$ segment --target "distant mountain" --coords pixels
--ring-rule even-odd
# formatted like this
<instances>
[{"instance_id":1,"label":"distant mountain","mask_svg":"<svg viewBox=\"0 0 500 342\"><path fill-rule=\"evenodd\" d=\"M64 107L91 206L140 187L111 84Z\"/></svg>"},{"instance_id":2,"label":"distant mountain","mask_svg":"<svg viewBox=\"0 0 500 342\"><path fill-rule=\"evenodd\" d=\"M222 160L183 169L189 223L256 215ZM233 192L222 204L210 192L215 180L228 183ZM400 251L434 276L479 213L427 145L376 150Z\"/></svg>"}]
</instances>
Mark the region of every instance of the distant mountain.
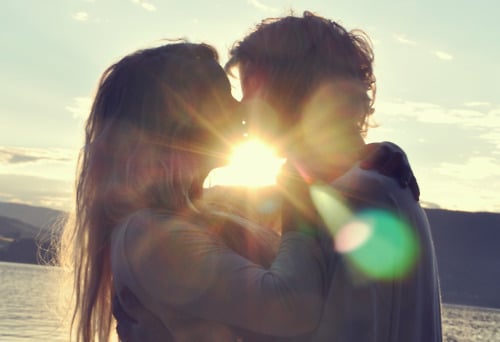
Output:
<instances>
[{"instance_id":1,"label":"distant mountain","mask_svg":"<svg viewBox=\"0 0 500 342\"><path fill-rule=\"evenodd\" d=\"M7 238L13 239L24 238L35 238L41 234L41 228L35 226L19 220L8 217L0 216L0 236Z\"/></svg>"},{"instance_id":2,"label":"distant mountain","mask_svg":"<svg viewBox=\"0 0 500 342\"><path fill-rule=\"evenodd\" d=\"M457 304L485 306L500 308L500 296L499 292L500 276L500 214L494 213L476 213L428 209L426 211L431 225L440 274L440 278L444 301Z\"/></svg>"},{"instance_id":3,"label":"distant mountain","mask_svg":"<svg viewBox=\"0 0 500 342\"><path fill-rule=\"evenodd\" d=\"M52 242L58 239L52 240L54 231L37 227L16 219L0 216L0 261L38 264L48 260L51 258L53 250L50 246L53 246Z\"/></svg>"},{"instance_id":4,"label":"distant mountain","mask_svg":"<svg viewBox=\"0 0 500 342\"><path fill-rule=\"evenodd\" d=\"M431 226L437 257L443 298L444 302L449 303L500 308L500 297L498 289L500 282L500 249L498 245L500 241L500 214L494 213L475 213L434 209L426 209ZM42 245L47 246L44 242L47 233L51 232L54 223L66 214L52 209L9 203L0 203L0 260L37 263L36 256L37 246ZM221 195L227 201L233 199L230 194L222 192L213 194L212 200L220 204ZM233 203L240 203L238 210L243 213L247 208L234 198ZM272 224L271 215L262 221L267 224ZM225 208L219 205L220 210ZM268 202L265 207L270 207Z\"/></svg>"},{"instance_id":5,"label":"distant mountain","mask_svg":"<svg viewBox=\"0 0 500 342\"><path fill-rule=\"evenodd\" d=\"M0 202L0 261L7 261L37 264L43 262L40 258L41 255L44 261L50 258L52 249L50 247L52 242L57 240L57 236L67 216L64 212L48 208L38 207L22 204L14 203Z\"/></svg>"},{"instance_id":6,"label":"distant mountain","mask_svg":"<svg viewBox=\"0 0 500 342\"><path fill-rule=\"evenodd\" d=\"M57 223L64 220L66 216L65 212L48 208L15 203L4 202L0 202L0 216L16 219L36 227L43 229L51 229Z\"/></svg>"}]
</instances>

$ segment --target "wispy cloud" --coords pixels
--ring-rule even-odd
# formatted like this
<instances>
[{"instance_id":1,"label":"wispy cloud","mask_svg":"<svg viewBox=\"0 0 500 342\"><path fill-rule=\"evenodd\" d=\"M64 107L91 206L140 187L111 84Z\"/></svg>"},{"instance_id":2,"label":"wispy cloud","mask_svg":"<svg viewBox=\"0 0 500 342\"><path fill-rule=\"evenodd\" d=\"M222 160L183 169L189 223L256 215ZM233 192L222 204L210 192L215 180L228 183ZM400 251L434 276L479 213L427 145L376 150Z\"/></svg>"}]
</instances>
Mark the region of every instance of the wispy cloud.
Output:
<instances>
[{"instance_id":1,"label":"wispy cloud","mask_svg":"<svg viewBox=\"0 0 500 342\"><path fill-rule=\"evenodd\" d=\"M380 101L377 106L377 112L385 115L401 117L410 117L414 118L418 121L427 123L450 124L455 124L464 127L474 127L491 129L496 130L500 130L500 108L483 107L477 106L464 106L464 108L457 107L455 108L449 108L436 104L424 102L406 101Z\"/></svg>"},{"instance_id":2,"label":"wispy cloud","mask_svg":"<svg viewBox=\"0 0 500 342\"><path fill-rule=\"evenodd\" d=\"M439 174L435 169L431 169L432 176L435 181L427 182L420 178L419 183L420 183L423 197L434 203L439 203L439 206L446 209L454 210L477 211L500 212L500 204L498 201L498 193L500 189L498 181L495 183L493 177L486 180L471 180L461 181L455 178L455 174ZM456 167L460 169L467 165L457 164ZM485 183L492 185L484 186Z\"/></svg>"},{"instance_id":3,"label":"wispy cloud","mask_svg":"<svg viewBox=\"0 0 500 342\"><path fill-rule=\"evenodd\" d=\"M490 157L477 156L479 157L471 157L464 163L459 164L446 162L441 163L436 169L436 171L443 175L452 176L457 180L464 181L485 180L492 179L492 180L500 178L500 162ZM500 183L498 182L499 191L500 189Z\"/></svg>"},{"instance_id":4,"label":"wispy cloud","mask_svg":"<svg viewBox=\"0 0 500 342\"><path fill-rule=\"evenodd\" d=\"M21 203L30 205L48 207L66 211L70 208L72 203L73 185L71 181L59 180L50 179L38 176L33 176L6 174L0 174L0 201L5 202L10 202Z\"/></svg>"},{"instance_id":5,"label":"wispy cloud","mask_svg":"<svg viewBox=\"0 0 500 342\"><path fill-rule=\"evenodd\" d=\"M437 209L441 209L441 206L439 204L432 202L426 201L422 201L421 199L420 203L422 206L422 207L426 208Z\"/></svg>"},{"instance_id":6,"label":"wispy cloud","mask_svg":"<svg viewBox=\"0 0 500 342\"><path fill-rule=\"evenodd\" d=\"M0 146L0 164L6 165L7 164L16 164L31 163L40 161L44 161L67 162L73 159L70 155L67 150L53 149L27 148L17 147L4 147Z\"/></svg>"},{"instance_id":7,"label":"wispy cloud","mask_svg":"<svg viewBox=\"0 0 500 342\"><path fill-rule=\"evenodd\" d=\"M21 177L40 177L65 182L74 183L77 166L78 150L68 149L62 149L10 147L0 146L0 177L7 175L13 175ZM0 184L0 191L5 191L4 187ZM47 182L47 187L52 183ZM53 190L47 188L47 192Z\"/></svg>"},{"instance_id":8,"label":"wispy cloud","mask_svg":"<svg viewBox=\"0 0 500 342\"><path fill-rule=\"evenodd\" d=\"M132 2L139 5L144 9L150 11L155 11L156 9L156 7L151 3L146 0L132 0Z\"/></svg>"},{"instance_id":9,"label":"wispy cloud","mask_svg":"<svg viewBox=\"0 0 500 342\"><path fill-rule=\"evenodd\" d=\"M500 177L500 163L497 158L478 156L476 157L471 157L460 163L443 162L436 167L432 169L433 176L438 180L433 187L429 186L427 191L433 194L432 198L439 203L446 206L451 209L466 209L472 211L485 211L498 212L500 208L500 204L497 199L500 191L500 182L497 181Z\"/></svg>"},{"instance_id":10,"label":"wispy cloud","mask_svg":"<svg viewBox=\"0 0 500 342\"><path fill-rule=\"evenodd\" d=\"M393 37L395 40L402 44L410 45L414 46L418 45L416 41L411 40L406 37L406 35L402 34L394 34Z\"/></svg>"},{"instance_id":11,"label":"wispy cloud","mask_svg":"<svg viewBox=\"0 0 500 342\"><path fill-rule=\"evenodd\" d=\"M80 12L74 13L72 16L72 17L74 20L83 22L88 21L89 17L89 14L87 12L81 11Z\"/></svg>"},{"instance_id":12,"label":"wispy cloud","mask_svg":"<svg viewBox=\"0 0 500 342\"><path fill-rule=\"evenodd\" d=\"M464 106L469 107L487 107L491 106L491 104L490 102L474 101L469 101L471 102L466 102L465 101Z\"/></svg>"},{"instance_id":13,"label":"wispy cloud","mask_svg":"<svg viewBox=\"0 0 500 342\"><path fill-rule=\"evenodd\" d=\"M258 0L248 0L248 3L259 10L266 12L277 12L278 10L278 9L267 5Z\"/></svg>"},{"instance_id":14,"label":"wispy cloud","mask_svg":"<svg viewBox=\"0 0 500 342\"><path fill-rule=\"evenodd\" d=\"M449 61L454 59L454 56L448 53L442 51L436 50L431 52L438 58L442 60Z\"/></svg>"},{"instance_id":15,"label":"wispy cloud","mask_svg":"<svg viewBox=\"0 0 500 342\"><path fill-rule=\"evenodd\" d=\"M91 106L92 105L92 101L90 98L86 97L75 97L72 104L65 107L65 109L72 113L73 117L74 118L78 119L85 118L89 115Z\"/></svg>"},{"instance_id":16,"label":"wispy cloud","mask_svg":"<svg viewBox=\"0 0 500 342\"><path fill-rule=\"evenodd\" d=\"M442 208L473 211L499 211L500 205L497 199L500 191L500 123L500 106L488 103L469 103L451 108L433 103L400 100L398 101L378 101L377 110L374 118L381 126L368 131L369 142L388 140L401 144L408 153L421 188L423 200L439 204Z\"/></svg>"}]
</instances>

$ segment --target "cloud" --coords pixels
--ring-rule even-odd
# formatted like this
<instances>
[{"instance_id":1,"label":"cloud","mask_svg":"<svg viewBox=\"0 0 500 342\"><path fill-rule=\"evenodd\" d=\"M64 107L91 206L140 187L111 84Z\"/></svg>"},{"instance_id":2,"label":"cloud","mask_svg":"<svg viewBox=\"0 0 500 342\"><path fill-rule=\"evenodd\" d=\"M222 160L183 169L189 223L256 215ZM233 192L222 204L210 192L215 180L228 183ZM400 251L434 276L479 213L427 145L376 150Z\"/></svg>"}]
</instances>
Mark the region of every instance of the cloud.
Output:
<instances>
[{"instance_id":1,"label":"cloud","mask_svg":"<svg viewBox=\"0 0 500 342\"><path fill-rule=\"evenodd\" d=\"M89 16L87 12L81 11L76 13L71 17L75 20L84 22L88 20L89 18Z\"/></svg>"},{"instance_id":2,"label":"cloud","mask_svg":"<svg viewBox=\"0 0 500 342\"><path fill-rule=\"evenodd\" d=\"M73 190L78 152L70 149L54 149L11 147L0 147L0 201L14 201L34 205L47 206L64 210L68 205Z\"/></svg>"},{"instance_id":3,"label":"cloud","mask_svg":"<svg viewBox=\"0 0 500 342\"><path fill-rule=\"evenodd\" d=\"M439 204L443 208L455 210L478 211L500 211L498 196L500 192L500 157L500 106L492 103L469 103L450 107L427 102L394 100L378 102L377 109L374 120L381 126L368 131L369 142L387 140L396 142L407 151L422 191L422 200Z\"/></svg>"},{"instance_id":4,"label":"cloud","mask_svg":"<svg viewBox=\"0 0 500 342\"><path fill-rule=\"evenodd\" d=\"M31 156L16 154L12 154L9 159L8 162L13 164L29 162L33 162L39 160L40 160L40 158L35 156Z\"/></svg>"},{"instance_id":5,"label":"cloud","mask_svg":"<svg viewBox=\"0 0 500 342\"><path fill-rule=\"evenodd\" d=\"M424 200L431 199L431 202L438 203L441 208L452 210L458 210L476 212L500 212L500 205L498 201L498 191L500 191L498 183L491 186L482 186L476 182L467 181L465 182L459 182L449 176L438 175L434 174L434 178L438 178L440 181L430 182L424 182L421 177L419 182Z\"/></svg>"},{"instance_id":6,"label":"cloud","mask_svg":"<svg viewBox=\"0 0 500 342\"><path fill-rule=\"evenodd\" d=\"M413 40L407 38L405 34L393 34L393 38L398 42L401 44L413 46L422 45L421 47L424 49L430 49L430 52L436 57L444 61L450 61L454 59L454 56L451 54L441 50L437 50L433 49L430 47L426 47L425 44L420 44Z\"/></svg>"},{"instance_id":7,"label":"cloud","mask_svg":"<svg viewBox=\"0 0 500 342\"><path fill-rule=\"evenodd\" d=\"M495 155L499 155L500 157L500 129L497 128L483 134L480 134L478 137L483 140L488 141L496 145L496 149L492 150L491 153Z\"/></svg>"},{"instance_id":8,"label":"cloud","mask_svg":"<svg viewBox=\"0 0 500 342\"><path fill-rule=\"evenodd\" d=\"M421 206L425 208L432 209L441 209L441 206L436 203L425 201L420 201Z\"/></svg>"},{"instance_id":9,"label":"cloud","mask_svg":"<svg viewBox=\"0 0 500 342\"><path fill-rule=\"evenodd\" d=\"M464 163L457 164L446 162L441 163L435 170L436 172L446 176L452 176L455 180L464 181L475 181L492 179L491 180L500 179L500 162L493 158L480 156L478 157L471 157ZM500 188L500 182L495 182L499 186Z\"/></svg>"},{"instance_id":10,"label":"cloud","mask_svg":"<svg viewBox=\"0 0 500 342\"><path fill-rule=\"evenodd\" d=\"M491 106L491 104L490 102L474 101L469 101L471 102L466 102L465 101L464 106L469 107L487 107Z\"/></svg>"},{"instance_id":11,"label":"cloud","mask_svg":"<svg viewBox=\"0 0 500 342\"><path fill-rule=\"evenodd\" d=\"M68 151L57 149L24 148L20 147L4 147L0 146L0 165L19 164L32 163L40 161L44 161L67 162L72 161L73 158L68 154Z\"/></svg>"},{"instance_id":12,"label":"cloud","mask_svg":"<svg viewBox=\"0 0 500 342\"><path fill-rule=\"evenodd\" d=\"M151 3L146 0L132 0L132 2L139 5L146 10L151 11L155 11L156 9L156 7Z\"/></svg>"},{"instance_id":13,"label":"cloud","mask_svg":"<svg viewBox=\"0 0 500 342\"><path fill-rule=\"evenodd\" d=\"M402 44L415 46L418 45L415 41L407 39L405 34L394 34L393 36L395 40Z\"/></svg>"},{"instance_id":14,"label":"cloud","mask_svg":"<svg viewBox=\"0 0 500 342\"><path fill-rule=\"evenodd\" d=\"M461 163L457 163L443 162L431 170L434 182L425 187L428 194L433 200L450 209L464 209L470 211L481 211L500 212L500 204L498 201L498 194L500 191L500 162L498 158L487 157L483 156L471 157Z\"/></svg>"},{"instance_id":15,"label":"cloud","mask_svg":"<svg viewBox=\"0 0 500 342\"><path fill-rule=\"evenodd\" d=\"M258 0L248 0L248 3L259 10L266 12L277 12L278 10L277 8L271 7L265 4Z\"/></svg>"},{"instance_id":16,"label":"cloud","mask_svg":"<svg viewBox=\"0 0 500 342\"><path fill-rule=\"evenodd\" d=\"M0 174L0 201L5 202L13 202L26 204L30 205L47 207L55 209L67 211L72 206L73 183L69 181L49 179L44 177L7 174Z\"/></svg>"},{"instance_id":17,"label":"cloud","mask_svg":"<svg viewBox=\"0 0 500 342\"><path fill-rule=\"evenodd\" d=\"M407 101L397 100L391 101L380 101L377 106L377 114L401 117L411 117L421 122L441 124L454 124L469 127L475 127L493 129L500 129L500 108L476 108L472 109L470 105L466 105L465 108L455 107L457 108L447 108L440 105L426 102Z\"/></svg>"},{"instance_id":18,"label":"cloud","mask_svg":"<svg viewBox=\"0 0 500 342\"><path fill-rule=\"evenodd\" d=\"M377 106L377 120L381 119L392 120L396 119L403 120L415 120L418 122L426 124L446 125L447 130L456 134L459 130L463 133L467 133L468 135L489 145L491 149L488 153L493 153L500 154L500 106L494 107L493 105L472 107L468 106L453 108L448 108L435 104L423 102L401 101L380 101Z\"/></svg>"},{"instance_id":19,"label":"cloud","mask_svg":"<svg viewBox=\"0 0 500 342\"><path fill-rule=\"evenodd\" d=\"M77 97L73 98L73 103L74 104L66 106L65 109L71 112L74 118L78 119L85 118L89 115L92 103L91 99L87 97Z\"/></svg>"},{"instance_id":20,"label":"cloud","mask_svg":"<svg viewBox=\"0 0 500 342\"><path fill-rule=\"evenodd\" d=\"M442 60L449 61L449 60L453 60L455 58L450 54L442 51L436 50L431 52L438 58Z\"/></svg>"}]
</instances>

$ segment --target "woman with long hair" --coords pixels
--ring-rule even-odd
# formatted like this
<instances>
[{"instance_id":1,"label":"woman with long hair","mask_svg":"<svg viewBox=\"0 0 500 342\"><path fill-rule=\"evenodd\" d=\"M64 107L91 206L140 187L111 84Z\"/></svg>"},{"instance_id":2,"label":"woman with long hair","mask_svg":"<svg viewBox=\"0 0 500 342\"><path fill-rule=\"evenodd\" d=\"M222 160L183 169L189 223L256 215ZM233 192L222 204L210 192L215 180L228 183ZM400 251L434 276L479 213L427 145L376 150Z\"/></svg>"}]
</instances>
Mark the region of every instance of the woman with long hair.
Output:
<instances>
[{"instance_id":1,"label":"woman with long hair","mask_svg":"<svg viewBox=\"0 0 500 342\"><path fill-rule=\"evenodd\" d=\"M248 330L261 335L292 336L309 331L318 323L322 307L324 259L314 233L300 231L291 224L279 239L273 232L230 214L221 212L202 202L203 182L210 170L224 164L226 151L233 138L239 136L239 119L236 115L236 101L232 98L228 79L219 64L217 53L209 45L180 42L138 51L123 58L105 71L99 83L85 131L85 145L81 152L77 184L75 219L64 231L70 248L66 251L74 268L75 294L76 301L72 325L77 341L109 341L113 324L113 297L121 308L117 312L132 322L119 336L124 340L227 341L243 337ZM141 323L156 329L140 330ZM145 316L150 322L140 322Z\"/></svg>"}]
</instances>

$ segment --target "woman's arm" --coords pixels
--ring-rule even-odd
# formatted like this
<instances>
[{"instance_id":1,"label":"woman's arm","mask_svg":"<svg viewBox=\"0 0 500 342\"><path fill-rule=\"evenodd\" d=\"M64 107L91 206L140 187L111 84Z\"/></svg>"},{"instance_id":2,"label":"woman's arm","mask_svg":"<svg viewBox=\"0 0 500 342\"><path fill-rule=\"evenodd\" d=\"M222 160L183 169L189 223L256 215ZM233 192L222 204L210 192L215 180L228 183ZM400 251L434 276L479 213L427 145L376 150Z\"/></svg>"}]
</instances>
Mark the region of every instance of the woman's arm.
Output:
<instances>
[{"instance_id":1,"label":"woman's arm","mask_svg":"<svg viewBox=\"0 0 500 342\"><path fill-rule=\"evenodd\" d=\"M299 232L284 233L277 257L268 270L245 259L231 250L203 227L199 227L183 220L162 218L147 212L131 220L116 237L114 255L125 258L114 268L113 273L123 273L125 282L145 305L160 318L164 308L175 308L196 317L217 321L261 333L279 336L292 336L312 330L319 320L322 311L324 259L315 238Z\"/></svg>"}]
</instances>

